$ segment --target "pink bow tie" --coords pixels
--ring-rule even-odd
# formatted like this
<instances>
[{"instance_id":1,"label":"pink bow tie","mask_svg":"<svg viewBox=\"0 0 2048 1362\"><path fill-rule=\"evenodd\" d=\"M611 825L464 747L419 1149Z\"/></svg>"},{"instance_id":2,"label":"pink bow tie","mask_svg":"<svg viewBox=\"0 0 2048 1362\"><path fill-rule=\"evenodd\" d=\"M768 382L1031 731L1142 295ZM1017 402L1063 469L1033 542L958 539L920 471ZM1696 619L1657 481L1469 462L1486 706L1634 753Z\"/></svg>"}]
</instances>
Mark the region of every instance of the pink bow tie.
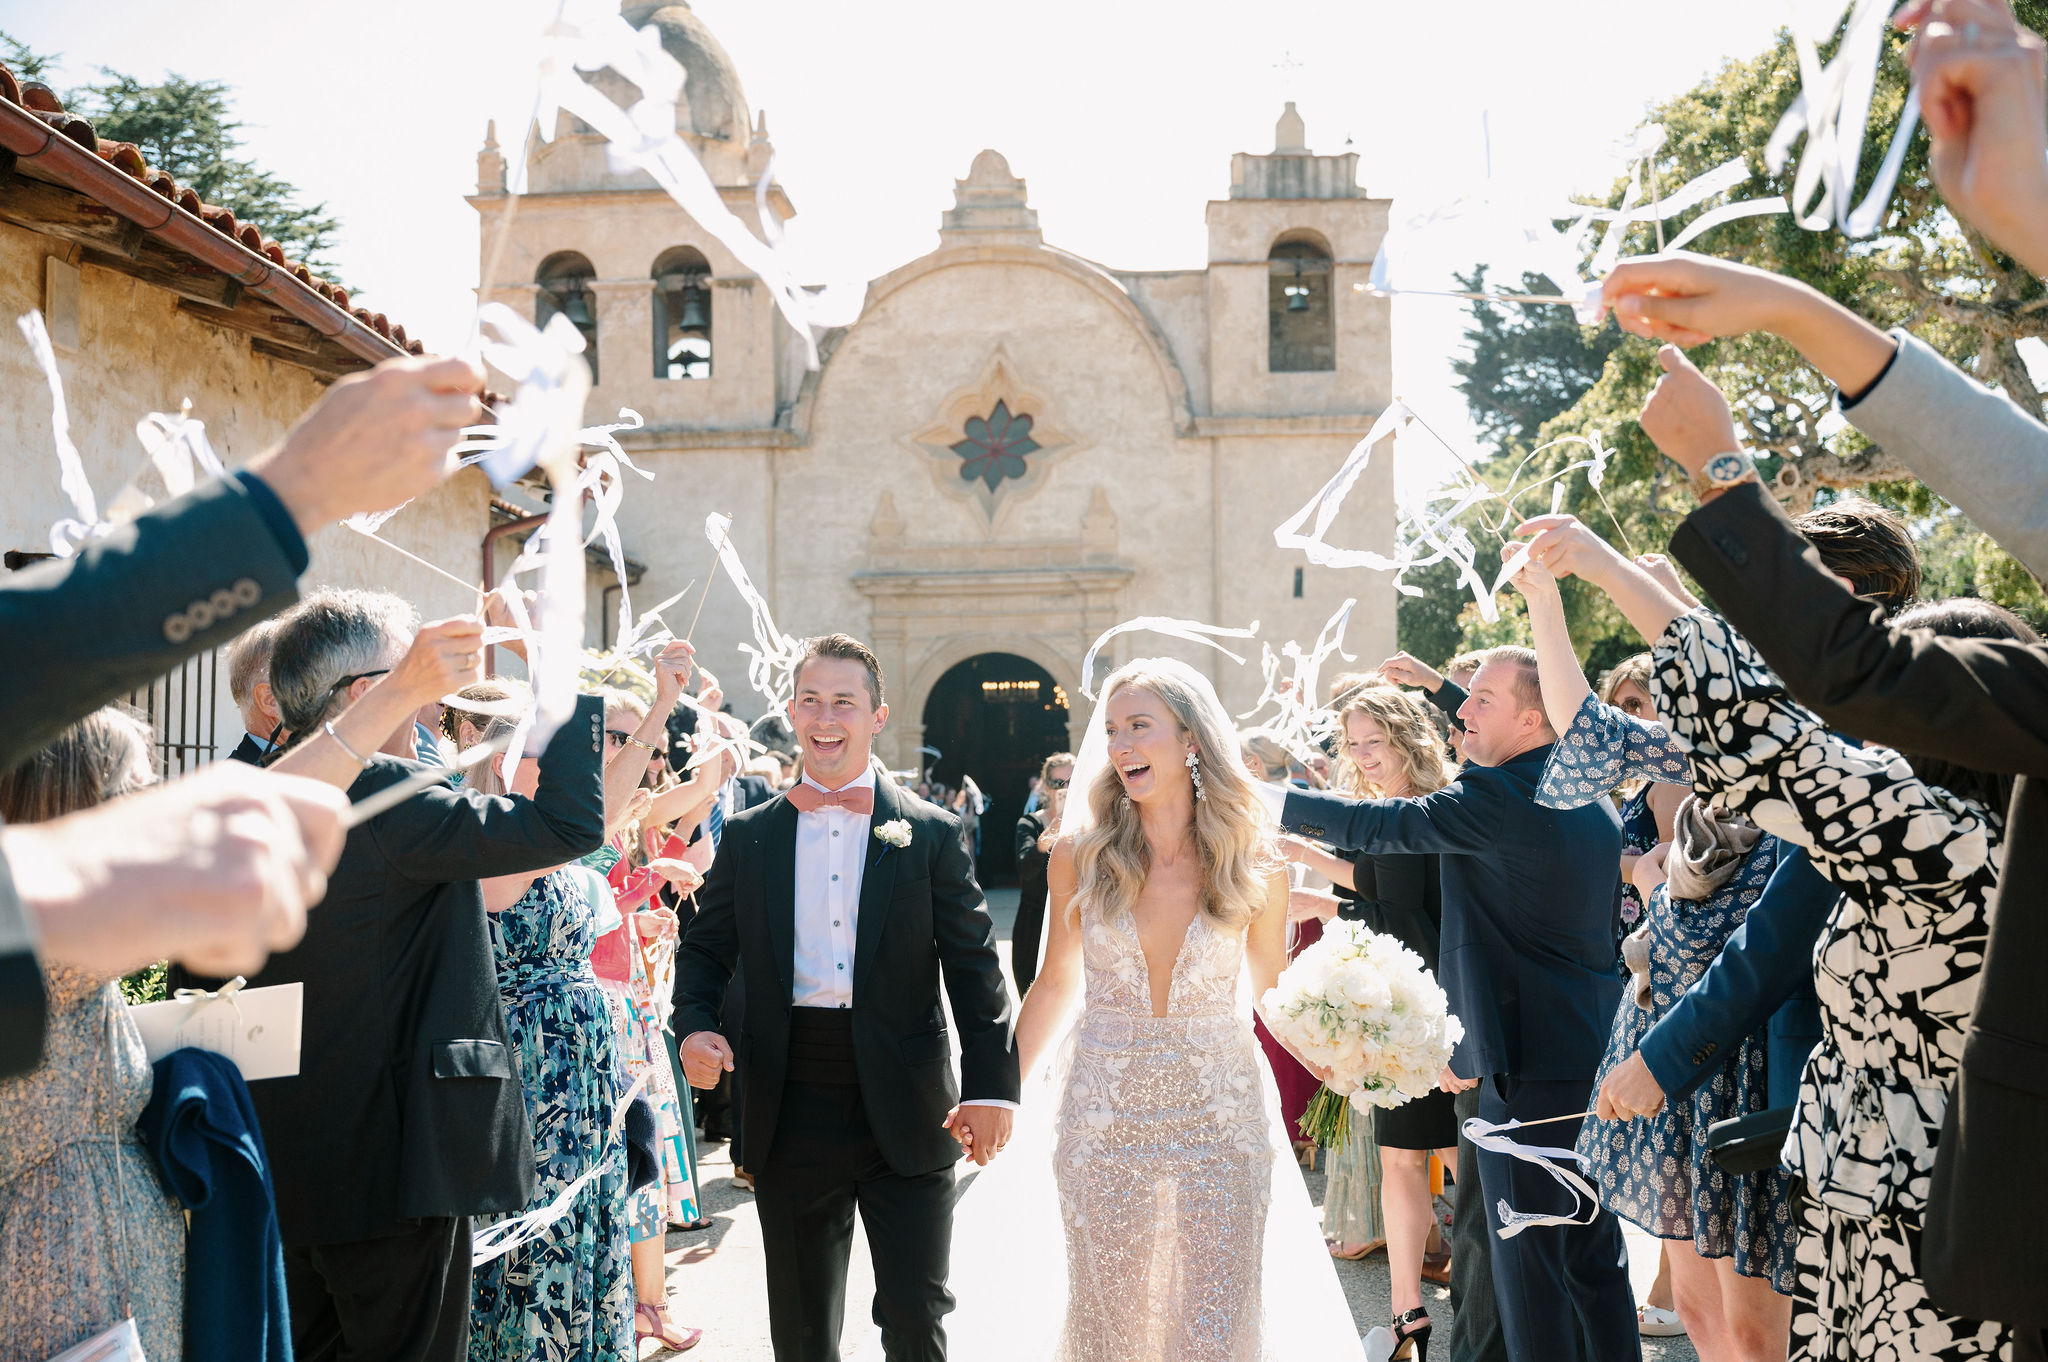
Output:
<instances>
[{"instance_id":1,"label":"pink bow tie","mask_svg":"<svg viewBox=\"0 0 2048 1362\"><path fill-rule=\"evenodd\" d=\"M826 791L806 782L800 782L789 790L787 798L801 813L811 813L822 807L835 806L860 815L872 815L875 792L870 787L853 786L837 791Z\"/></svg>"}]
</instances>

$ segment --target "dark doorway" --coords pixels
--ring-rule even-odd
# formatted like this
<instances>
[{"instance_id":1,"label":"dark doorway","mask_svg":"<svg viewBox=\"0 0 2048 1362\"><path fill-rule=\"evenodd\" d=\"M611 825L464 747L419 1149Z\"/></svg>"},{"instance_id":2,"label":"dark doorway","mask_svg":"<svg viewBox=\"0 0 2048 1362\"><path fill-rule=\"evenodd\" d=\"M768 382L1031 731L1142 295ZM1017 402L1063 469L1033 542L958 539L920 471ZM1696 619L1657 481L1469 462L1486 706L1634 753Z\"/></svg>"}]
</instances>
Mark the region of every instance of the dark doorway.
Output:
<instances>
[{"instance_id":1,"label":"dark doorway","mask_svg":"<svg viewBox=\"0 0 2048 1362\"><path fill-rule=\"evenodd\" d=\"M1029 781L1047 755L1067 749L1069 720L1066 695L1045 670L1024 657L989 652L972 658L947 671L932 689L924 709L925 743L942 755L922 754L922 761L932 778L953 789L961 786L963 776L971 776L990 801L982 818L977 873L984 885L1015 882L1014 830L1027 798Z\"/></svg>"}]
</instances>

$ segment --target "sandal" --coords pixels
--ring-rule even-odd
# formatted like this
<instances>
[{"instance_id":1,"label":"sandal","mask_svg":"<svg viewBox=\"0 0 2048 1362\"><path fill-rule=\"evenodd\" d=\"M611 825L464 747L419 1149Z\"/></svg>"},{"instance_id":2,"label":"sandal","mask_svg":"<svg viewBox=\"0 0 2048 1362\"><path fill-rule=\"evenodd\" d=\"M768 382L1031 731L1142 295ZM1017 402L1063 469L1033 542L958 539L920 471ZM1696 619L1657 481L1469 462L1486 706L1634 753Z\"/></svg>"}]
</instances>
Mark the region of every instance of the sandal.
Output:
<instances>
[{"instance_id":1,"label":"sandal","mask_svg":"<svg viewBox=\"0 0 2048 1362\"><path fill-rule=\"evenodd\" d=\"M1675 1310L1669 1310L1645 1304L1639 1307L1637 1313L1639 1334L1648 1337L1673 1337L1686 1335L1687 1331Z\"/></svg>"},{"instance_id":2,"label":"sandal","mask_svg":"<svg viewBox=\"0 0 2048 1362\"><path fill-rule=\"evenodd\" d=\"M1442 1285L1448 1285L1450 1281L1450 1270L1451 1254L1447 1253L1425 1253L1420 1275L1423 1280Z\"/></svg>"},{"instance_id":3,"label":"sandal","mask_svg":"<svg viewBox=\"0 0 2048 1362\"><path fill-rule=\"evenodd\" d=\"M1347 1252L1344 1243L1333 1241L1328 1241L1328 1250L1331 1257L1348 1261L1361 1260L1387 1247L1384 1238L1372 1240Z\"/></svg>"},{"instance_id":4,"label":"sandal","mask_svg":"<svg viewBox=\"0 0 2048 1362\"><path fill-rule=\"evenodd\" d=\"M652 1304L638 1303L635 1307L635 1341L650 1337L658 1339L665 1348L678 1352L686 1351L696 1346L703 1338L703 1329L680 1329L667 1319L661 1307Z\"/></svg>"}]
</instances>

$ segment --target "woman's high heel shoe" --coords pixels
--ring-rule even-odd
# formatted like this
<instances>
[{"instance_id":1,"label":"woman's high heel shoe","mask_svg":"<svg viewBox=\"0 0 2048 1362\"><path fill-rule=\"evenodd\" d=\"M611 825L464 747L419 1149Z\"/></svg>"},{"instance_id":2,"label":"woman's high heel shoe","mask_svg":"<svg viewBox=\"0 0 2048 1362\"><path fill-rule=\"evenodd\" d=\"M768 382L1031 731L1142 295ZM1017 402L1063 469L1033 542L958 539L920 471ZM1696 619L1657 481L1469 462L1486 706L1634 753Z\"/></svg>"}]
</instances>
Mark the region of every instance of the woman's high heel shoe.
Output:
<instances>
[{"instance_id":1,"label":"woman's high heel shoe","mask_svg":"<svg viewBox=\"0 0 2048 1362\"><path fill-rule=\"evenodd\" d=\"M1426 1362L1426 1351L1433 1327L1426 1307L1417 1307L1395 1317L1393 1321L1393 1331L1399 1343L1392 1355L1393 1362L1405 1362L1412 1357L1413 1362Z\"/></svg>"}]
</instances>

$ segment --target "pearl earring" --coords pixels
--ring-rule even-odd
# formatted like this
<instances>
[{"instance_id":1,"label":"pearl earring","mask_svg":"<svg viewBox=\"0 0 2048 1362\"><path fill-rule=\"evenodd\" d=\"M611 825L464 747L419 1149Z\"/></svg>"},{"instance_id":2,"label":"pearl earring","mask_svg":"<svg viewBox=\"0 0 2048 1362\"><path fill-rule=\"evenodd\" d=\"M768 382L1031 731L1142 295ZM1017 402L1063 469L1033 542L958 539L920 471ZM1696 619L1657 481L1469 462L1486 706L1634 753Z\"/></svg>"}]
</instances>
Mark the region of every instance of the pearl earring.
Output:
<instances>
[{"instance_id":1,"label":"pearl earring","mask_svg":"<svg viewBox=\"0 0 2048 1362\"><path fill-rule=\"evenodd\" d=\"M1194 784L1195 796L1197 800L1205 800L1205 794L1198 753L1192 750L1186 755L1185 764L1189 769Z\"/></svg>"}]
</instances>

